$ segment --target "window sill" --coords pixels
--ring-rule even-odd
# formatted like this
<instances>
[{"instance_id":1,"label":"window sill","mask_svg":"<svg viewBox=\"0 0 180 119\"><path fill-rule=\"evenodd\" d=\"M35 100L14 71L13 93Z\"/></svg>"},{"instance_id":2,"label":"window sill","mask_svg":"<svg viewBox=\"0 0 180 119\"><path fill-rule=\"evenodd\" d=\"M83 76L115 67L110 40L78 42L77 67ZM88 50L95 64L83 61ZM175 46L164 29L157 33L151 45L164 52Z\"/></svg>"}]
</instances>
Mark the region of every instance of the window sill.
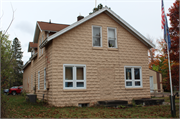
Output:
<instances>
[{"instance_id":1,"label":"window sill","mask_svg":"<svg viewBox=\"0 0 180 119\"><path fill-rule=\"evenodd\" d=\"M62 91L67 92L86 92L88 90L84 89L65 89Z\"/></svg>"},{"instance_id":2,"label":"window sill","mask_svg":"<svg viewBox=\"0 0 180 119\"><path fill-rule=\"evenodd\" d=\"M103 48L101 47L92 47L93 50L103 50Z\"/></svg>"},{"instance_id":3,"label":"window sill","mask_svg":"<svg viewBox=\"0 0 180 119\"><path fill-rule=\"evenodd\" d=\"M134 88L125 88L125 90L143 90L143 88L136 88L132 87Z\"/></svg>"},{"instance_id":4,"label":"window sill","mask_svg":"<svg viewBox=\"0 0 180 119\"><path fill-rule=\"evenodd\" d=\"M108 48L108 50L113 51L118 51L118 48Z\"/></svg>"}]
</instances>

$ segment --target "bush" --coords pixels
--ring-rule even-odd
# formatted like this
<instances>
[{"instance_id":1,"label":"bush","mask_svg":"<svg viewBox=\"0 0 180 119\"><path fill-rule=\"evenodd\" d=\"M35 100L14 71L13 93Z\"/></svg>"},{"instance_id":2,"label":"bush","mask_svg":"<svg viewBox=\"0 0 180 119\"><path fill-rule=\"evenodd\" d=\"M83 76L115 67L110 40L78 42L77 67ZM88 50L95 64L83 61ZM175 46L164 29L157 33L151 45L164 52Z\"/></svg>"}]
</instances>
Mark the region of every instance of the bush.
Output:
<instances>
[{"instance_id":1,"label":"bush","mask_svg":"<svg viewBox=\"0 0 180 119\"><path fill-rule=\"evenodd\" d=\"M8 114L8 102L9 98L8 98L6 94L5 96L2 88L1 90L1 118L6 118Z\"/></svg>"}]
</instances>

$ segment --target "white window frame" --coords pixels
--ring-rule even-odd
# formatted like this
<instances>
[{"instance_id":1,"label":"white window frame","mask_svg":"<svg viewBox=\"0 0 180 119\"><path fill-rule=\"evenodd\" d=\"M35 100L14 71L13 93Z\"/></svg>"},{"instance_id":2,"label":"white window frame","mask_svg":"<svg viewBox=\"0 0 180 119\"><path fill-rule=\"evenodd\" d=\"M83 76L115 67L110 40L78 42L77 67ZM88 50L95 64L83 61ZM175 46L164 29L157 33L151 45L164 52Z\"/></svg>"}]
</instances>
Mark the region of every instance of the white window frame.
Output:
<instances>
[{"instance_id":1,"label":"white window frame","mask_svg":"<svg viewBox=\"0 0 180 119\"><path fill-rule=\"evenodd\" d=\"M44 68L44 90L46 90L46 68Z\"/></svg>"},{"instance_id":2,"label":"white window frame","mask_svg":"<svg viewBox=\"0 0 180 119\"><path fill-rule=\"evenodd\" d=\"M92 47L102 47L103 46L102 43L102 27L101 26L97 26L93 25L92 28ZM94 38L93 33L93 28L95 27L100 28L100 34L101 32L100 40L101 46L93 46L93 36Z\"/></svg>"},{"instance_id":3,"label":"white window frame","mask_svg":"<svg viewBox=\"0 0 180 119\"><path fill-rule=\"evenodd\" d=\"M125 84L125 88L142 88L143 87L142 76L142 67L140 66L124 66L124 74ZM139 68L140 70L140 80L135 80L134 72L134 68ZM131 68L131 76L132 80L126 80L126 68ZM132 86L126 86L126 82L128 81L132 81ZM140 81L141 86L140 84L140 86L135 86L135 81Z\"/></svg>"},{"instance_id":4,"label":"white window frame","mask_svg":"<svg viewBox=\"0 0 180 119\"><path fill-rule=\"evenodd\" d=\"M41 43L42 43L44 39L44 35L42 35ZM43 53L43 48L41 49L42 51L42 55Z\"/></svg>"},{"instance_id":5,"label":"white window frame","mask_svg":"<svg viewBox=\"0 0 180 119\"><path fill-rule=\"evenodd\" d=\"M38 48L39 52L39 56L41 56L41 51L40 47ZM41 43L41 38L39 38L39 47Z\"/></svg>"},{"instance_id":6,"label":"white window frame","mask_svg":"<svg viewBox=\"0 0 180 119\"><path fill-rule=\"evenodd\" d=\"M38 90L40 90L40 71L38 71Z\"/></svg>"},{"instance_id":7,"label":"white window frame","mask_svg":"<svg viewBox=\"0 0 180 119\"><path fill-rule=\"evenodd\" d=\"M107 27L107 42L108 48L118 48L117 41L117 32L116 28L111 27ZM109 38L108 33L109 29L114 29L115 31L115 39L116 47L109 47Z\"/></svg>"},{"instance_id":8,"label":"white window frame","mask_svg":"<svg viewBox=\"0 0 180 119\"><path fill-rule=\"evenodd\" d=\"M63 89L86 89L86 65L82 64L63 64ZM73 80L65 80L65 67L73 67ZM83 73L84 79L85 80L76 80L76 71L77 67L83 67L83 72L84 74ZM65 87L65 82L73 82L73 87ZM84 87L77 87L76 84L78 82L84 82Z\"/></svg>"},{"instance_id":9,"label":"white window frame","mask_svg":"<svg viewBox=\"0 0 180 119\"><path fill-rule=\"evenodd\" d=\"M33 75L31 75L31 89L33 89Z\"/></svg>"}]
</instances>

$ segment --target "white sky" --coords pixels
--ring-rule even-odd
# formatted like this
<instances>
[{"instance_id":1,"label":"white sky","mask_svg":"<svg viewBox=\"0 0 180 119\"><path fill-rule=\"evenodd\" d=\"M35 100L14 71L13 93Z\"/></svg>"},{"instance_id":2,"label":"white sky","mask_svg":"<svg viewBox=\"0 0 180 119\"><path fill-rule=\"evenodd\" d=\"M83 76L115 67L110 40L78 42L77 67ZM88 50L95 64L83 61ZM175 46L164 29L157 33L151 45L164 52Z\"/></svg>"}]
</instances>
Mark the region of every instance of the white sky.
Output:
<instances>
[{"instance_id":1,"label":"white sky","mask_svg":"<svg viewBox=\"0 0 180 119\"><path fill-rule=\"evenodd\" d=\"M6 30L12 18L12 13L11 3L15 12L15 18L8 32L9 36L9 40L13 40L16 36L21 42L22 49L23 53L24 51L22 60L24 61L24 65L29 59L32 54L27 52L28 48L28 43L33 41L34 33L35 29L36 21L43 21L48 22L50 18L52 23L71 24L77 21L77 17L80 13L83 16L88 16L95 6L95 0L0 0L0 17L3 16L0 20L0 30ZM161 29L161 0L97 0L97 5L101 3L104 7L106 5L134 28L147 38L153 39L153 43L155 44L156 39L159 39L163 37L163 32ZM172 6L175 0L164 0L165 14L169 13L168 9ZM167 18L169 22L169 17L167 17Z\"/></svg>"}]
</instances>

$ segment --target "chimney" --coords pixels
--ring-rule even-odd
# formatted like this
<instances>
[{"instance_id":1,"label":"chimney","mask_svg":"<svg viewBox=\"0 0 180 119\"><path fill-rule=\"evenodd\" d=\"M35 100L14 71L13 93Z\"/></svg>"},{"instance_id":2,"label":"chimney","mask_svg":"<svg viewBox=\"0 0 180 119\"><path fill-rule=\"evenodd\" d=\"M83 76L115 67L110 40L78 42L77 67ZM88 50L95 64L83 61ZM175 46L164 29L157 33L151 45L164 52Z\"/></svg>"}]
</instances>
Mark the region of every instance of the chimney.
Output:
<instances>
[{"instance_id":1,"label":"chimney","mask_svg":"<svg viewBox=\"0 0 180 119\"><path fill-rule=\"evenodd\" d=\"M51 18L49 21L50 25L51 23Z\"/></svg>"},{"instance_id":2,"label":"chimney","mask_svg":"<svg viewBox=\"0 0 180 119\"><path fill-rule=\"evenodd\" d=\"M80 15L77 17L77 21L78 21L84 18L85 17Z\"/></svg>"}]
</instances>

